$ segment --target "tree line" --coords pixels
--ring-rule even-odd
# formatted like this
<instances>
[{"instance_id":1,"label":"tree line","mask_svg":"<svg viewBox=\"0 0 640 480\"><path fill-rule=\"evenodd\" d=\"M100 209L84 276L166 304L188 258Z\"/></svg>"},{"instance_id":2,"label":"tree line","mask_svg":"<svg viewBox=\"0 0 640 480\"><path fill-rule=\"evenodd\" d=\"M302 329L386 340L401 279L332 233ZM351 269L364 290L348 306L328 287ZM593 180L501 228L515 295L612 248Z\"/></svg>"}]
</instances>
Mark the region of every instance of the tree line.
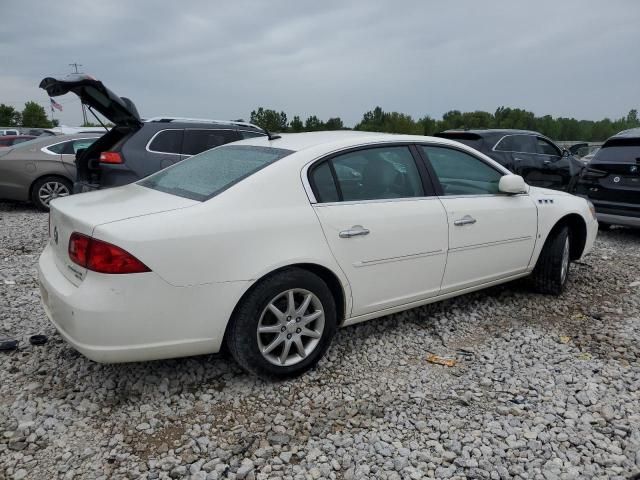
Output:
<instances>
[{"instance_id":1,"label":"tree line","mask_svg":"<svg viewBox=\"0 0 640 480\"><path fill-rule=\"evenodd\" d=\"M625 129L640 127L640 121L637 109L631 109L627 116L614 120L607 118L600 120L578 120L574 118L546 116L537 116L532 112L517 108L499 107L494 113L483 111L464 112L453 110L445 113L440 120L427 115L416 120L409 115L398 112L387 112L377 107L372 110L364 113L362 119L354 126L353 130L371 131L404 134L429 135L449 129L466 129L499 128L534 130L558 141L569 140L578 140L600 142ZM285 112L261 107L251 112L250 122L273 132L295 132L349 129L338 116L322 121L315 115L310 116L303 122L299 116L294 116L290 122Z\"/></svg>"},{"instance_id":2,"label":"tree line","mask_svg":"<svg viewBox=\"0 0 640 480\"><path fill-rule=\"evenodd\" d=\"M32 101L27 101L22 111L18 111L15 107L0 103L0 127L15 127L38 128L50 128L58 125L57 119L52 121L48 119L45 109L37 103Z\"/></svg>"},{"instance_id":3,"label":"tree line","mask_svg":"<svg viewBox=\"0 0 640 480\"><path fill-rule=\"evenodd\" d=\"M537 116L532 112L517 108L500 107L493 113L484 111L462 112L458 110L452 110L446 113L439 120L427 115L416 120L410 115L398 112L387 112L378 107L363 114L362 118L352 129L357 130L405 134L428 135L450 129L501 128L533 130L559 141L568 140L601 141L625 129L640 127L640 121L637 109L631 109L626 116L618 119L582 120L567 117ZM303 121L300 116L295 116L289 121L286 112L261 107L251 112L250 122L270 131L279 132L300 132L351 129L346 127L340 117L332 117L325 121L313 114ZM0 127L16 127L49 128L58 124L57 120L49 120L44 108L36 102L30 101L25 103L24 109L20 111L11 106L0 103Z\"/></svg>"}]
</instances>

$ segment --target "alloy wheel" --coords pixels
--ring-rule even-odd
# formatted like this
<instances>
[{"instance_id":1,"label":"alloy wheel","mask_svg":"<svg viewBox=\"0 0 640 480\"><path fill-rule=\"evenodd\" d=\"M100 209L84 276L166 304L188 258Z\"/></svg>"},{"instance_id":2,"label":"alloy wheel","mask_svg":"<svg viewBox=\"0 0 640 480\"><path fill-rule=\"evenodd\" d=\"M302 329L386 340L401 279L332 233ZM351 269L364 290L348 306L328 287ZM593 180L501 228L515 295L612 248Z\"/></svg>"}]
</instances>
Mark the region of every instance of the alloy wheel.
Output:
<instances>
[{"instance_id":1,"label":"alloy wheel","mask_svg":"<svg viewBox=\"0 0 640 480\"><path fill-rule=\"evenodd\" d=\"M54 181L50 181L45 183L39 188L38 193L38 198L42 204L48 206L51 200L60 197L64 197L70 195L70 192L67 186L60 182Z\"/></svg>"},{"instance_id":2,"label":"alloy wheel","mask_svg":"<svg viewBox=\"0 0 640 480\"><path fill-rule=\"evenodd\" d=\"M569 236L566 237L562 253L561 266L561 283L564 284L566 280L568 271L569 263L570 251L570 247Z\"/></svg>"},{"instance_id":3,"label":"alloy wheel","mask_svg":"<svg viewBox=\"0 0 640 480\"><path fill-rule=\"evenodd\" d=\"M303 289L289 289L279 294L272 299L262 313L257 328L257 337L259 350L265 359L276 366L288 366L297 364L309 356L317 347L323 334L325 323L324 309L318 297L310 291Z\"/></svg>"}]
</instances>

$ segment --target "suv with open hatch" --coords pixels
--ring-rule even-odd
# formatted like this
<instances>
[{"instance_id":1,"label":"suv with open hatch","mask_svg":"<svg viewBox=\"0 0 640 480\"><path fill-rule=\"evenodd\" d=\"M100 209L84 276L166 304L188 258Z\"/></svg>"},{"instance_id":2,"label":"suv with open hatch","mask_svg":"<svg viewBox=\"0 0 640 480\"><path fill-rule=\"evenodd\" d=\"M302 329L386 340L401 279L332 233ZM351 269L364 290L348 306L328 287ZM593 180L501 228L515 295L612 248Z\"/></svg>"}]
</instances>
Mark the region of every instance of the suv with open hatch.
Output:
<instances>
[{"instance_id":1,"label":"suv with open hatch","mask_svg":"<svg viewBox=\"0 0 640 480\"><path fill-rule=\"evenodd\" d=\"M578 183L576 194L587 198L594 204L600 227L605 229L614 224L640 228L640 127L623 131L609 138L595 154L583 172Z\"/></svg>"},{"instance_id":2,"label":"suv with open hatch","mask_svg":"<svg viewBox=\"0 0 640 480\"><path fill-rule=\"evenodd\" d=\"M76 158L77 176L74 186L75 193L107 188L129 184L198 153L228 143L248 138L265 135L264 131L256 126L245 122L167 117L160 117L142 120L133 102L127 98L118 96L93 77L83 74L73 74L63 78L44 78L39 85L52 97L63 95L70 92L75 93L91 111L95 110L115 125L89 148L79 153Z\"/></svg>"},{"instance_id":3,"label":"suv with open hatch","mask_svg":"<svg viewBox=\"0 0 640 480\"><path fill-rule=\"evenodd\" d=\"M535 131L507 129L479 129L475 130L449 130L437 133L436 137L445 138L461 142L483 153L499 163L514 173L522 176L529 185L558 190L573 192L583 164L576 159L569 150L562 149L547 137Z\"/></svg>"}]
</instances>

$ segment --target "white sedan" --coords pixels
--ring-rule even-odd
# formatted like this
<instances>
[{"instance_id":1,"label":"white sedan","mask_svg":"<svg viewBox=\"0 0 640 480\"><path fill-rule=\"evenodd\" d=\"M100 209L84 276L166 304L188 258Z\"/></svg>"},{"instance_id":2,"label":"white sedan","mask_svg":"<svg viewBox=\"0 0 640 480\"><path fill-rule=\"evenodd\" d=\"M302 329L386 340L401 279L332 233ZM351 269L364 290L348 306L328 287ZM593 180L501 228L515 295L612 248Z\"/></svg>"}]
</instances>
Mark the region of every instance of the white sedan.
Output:
<instances>
[{"instance_id":1,"label":"white sedan","mask_svg":"<svg viewBox=\"0 0 640 480\"><path fill-rule=\"evenodd\" d=\"M592 206L584 199L561 192L531 187L488 157L457 142L437 138L357 132L318 132L254 138L208 150L131 185L54 200L51 204L49 242L39 260L41 294L46 313L65 340L89 358L101 362L138 361L218 352L225 343L238 363L249 371L267 378L291 377L312 367L325 352L338 328L531 275L533 287L542 293L560 294L565 286L571 262L591 251L598 227Z\"/></svg>"}]
</instances>

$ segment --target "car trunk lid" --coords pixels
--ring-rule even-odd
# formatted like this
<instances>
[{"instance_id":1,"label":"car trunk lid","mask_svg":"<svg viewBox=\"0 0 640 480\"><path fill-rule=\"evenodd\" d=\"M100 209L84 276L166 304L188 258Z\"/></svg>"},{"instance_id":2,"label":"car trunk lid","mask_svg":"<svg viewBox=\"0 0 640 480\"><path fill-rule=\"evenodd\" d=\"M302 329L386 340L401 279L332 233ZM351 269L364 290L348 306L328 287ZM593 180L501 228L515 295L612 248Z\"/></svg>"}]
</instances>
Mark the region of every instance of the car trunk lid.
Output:
<instances>
[{"instance_id":1,"label":"car trunk lid","mask_svg":"<svg viewBox=\"0 0 640 480\"><path fill-rule=\"evenodd\" d=\"M106 118L118 126L138 126L143 123L133 102L127 98L119 96L104 86L102 82L87 74L72 74L63 78L47 77L42 80L39 86L47 92L50 97L60 96L71 92L76 94L82 102L100 113Z\"/></svg>"},{"instance_id":2,"label":"car trunk lid","mask_svg":"<svg viewBox=\"0 0 640 480\"><path fill-rule=\"evenodd\" d=\"M50 221L49 230L51 247L55 254L55 261L58 268L65 277L76 286L84 280L87 270L71 260L68 253L69 239L74 231L91 237L96 226L112 222L179 209L201 204L201 202L165 193L140 186L136 184L132 184L115 189L101 190L84 194L66 197L52 201L50 207Z\"/></svg>"}]
</instances>

